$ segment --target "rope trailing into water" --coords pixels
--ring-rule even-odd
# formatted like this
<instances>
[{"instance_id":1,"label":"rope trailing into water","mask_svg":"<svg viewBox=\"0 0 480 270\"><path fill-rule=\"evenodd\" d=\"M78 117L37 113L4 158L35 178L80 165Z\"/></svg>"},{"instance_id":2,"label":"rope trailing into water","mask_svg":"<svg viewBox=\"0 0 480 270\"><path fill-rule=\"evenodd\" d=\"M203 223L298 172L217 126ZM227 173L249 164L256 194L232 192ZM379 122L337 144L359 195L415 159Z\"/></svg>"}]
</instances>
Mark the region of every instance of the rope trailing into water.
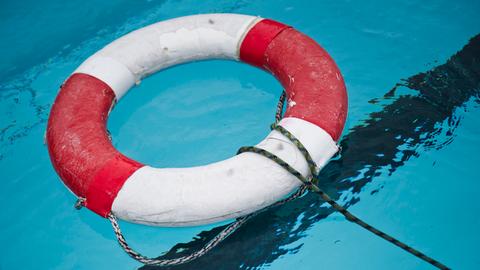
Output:
<instances>
[{"instance_id":1,"label":"rope trailing into water","mask_svg":"<svg viewBox=\"0 0 480 270\"><path fill-rule=\"evenodd\" d=\"M308 151L300 141L290 132L278 124L280 118L277 116L281 114L281 110L279 114L279 108L283 109L283 104L280 106L280 102L284 103L285 97L285 90L281 96L277 110L276 119L275 123L271 125L271 129L279 132L292 142L302 154L307 162L311 174L309 178L304 177L302 174L283 160L274 154L266 150L254 146L242 147L238 150L238 154L246 152L252 152L263 156L273 161L299 179L303 184L309 190L317 194L334 209L342 214L347 220L360 226L374 234L395 245L415 256L425 261L442 270L448 270L448 267L436 260L419 251L389 235L370 225L354 215L342 206L337 203L325 192L316 185L315 179L318 179L317 174L317 166Z\"/></svg>"},{"instance_id":2,"label":"rope trailing into water","mask_svg":"<svg viewBox=\"0 0 480 270\"><path fill-rule=\"evenodd\" d=\"M300 180L303 184L297 191L288 197L272 205L251 214L238 218L232 223L226 227L221 231L204 246L200 249L188 255L172 259L166 259L150 258L140 254L130 247L122 233L117 220L115 216L111 213L107 216L111 223L118 242L124 251L132 258L146 265L163 266L173 266L183 264L191 261L202 256L215 247L250 219L260 213L269 209L289 202L301 196L308 190L317 194L334 209L344 215L346 219L362 227L378 236L442 270L450 270L445 265L383 232L368 224L352 214L329 197L329 195L322 190L316 185L317 178L317 166L308 151L298 139L287 130L278 124L282 117L282 113L286 97L285 91L283 91L276 108L275 123L271 125L271 129L279 132L290 140L302 154L306 160L311 173L309 178L307 178L280 158L272 153L263 149L252 146L242 147L238 150L237 154L248 152L259 154L271 160L279 165ZM77 209L82 208L80 199L76 206Z\"/></svg>"},{"instance_id":3,"label":"rope trailing into water","mask_svg":"<svg viewBox=\"0 0 480 270\"><path fill-rule=\"evenodd\" d=\"M319 195L323 200L329 204L337 211L344 215L346 219L362 227L378 236L399 247L419 258L435 266L440 269L450 269L438 261L413 248L385 233L368 224L348 211L337 203L327 194L314 183L313 181L316 177L307 178L280 158L272 153L263 149L252 146L239 148L241 149L237 153L252 152L261 155L275 162L297 178L311 191ZM295 138L292 134L279 126L273 125L272 128L280 132L288 138L292 137ZM301 143L296 139L291 141L298 147L301 152L306 151ZM313 176L315 171L311 171ZM307 160L307 155L304 156Z\"/></svg>"}]
</instances>

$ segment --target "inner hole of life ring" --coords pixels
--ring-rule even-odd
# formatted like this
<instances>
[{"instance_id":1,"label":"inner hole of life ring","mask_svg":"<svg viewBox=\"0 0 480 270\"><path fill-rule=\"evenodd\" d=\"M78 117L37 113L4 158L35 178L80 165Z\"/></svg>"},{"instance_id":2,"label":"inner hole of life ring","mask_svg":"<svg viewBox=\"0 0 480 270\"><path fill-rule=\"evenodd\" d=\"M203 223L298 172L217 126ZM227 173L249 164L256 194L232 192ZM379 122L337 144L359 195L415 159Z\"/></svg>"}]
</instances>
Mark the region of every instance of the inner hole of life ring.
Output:
<instances>
[{"instance_id":1,"label":"inner hole of life ring","mask_svg":"<svg viewBox=\"0 0 480 270\"><path fill-rule=\"evenodd\" d=\"M107 126L111 136L113 145L122 153L142 163L157 167L187 167L204 165L234 156L240 146L256 144L265 138L270 131L269 126L274 120L277 103L283 89L280 83L269 73L244 63L224 60L208 60L179 65L163 70L151 75L129 91L115 106L110 114Z\"/></svg>"}]
</instances>

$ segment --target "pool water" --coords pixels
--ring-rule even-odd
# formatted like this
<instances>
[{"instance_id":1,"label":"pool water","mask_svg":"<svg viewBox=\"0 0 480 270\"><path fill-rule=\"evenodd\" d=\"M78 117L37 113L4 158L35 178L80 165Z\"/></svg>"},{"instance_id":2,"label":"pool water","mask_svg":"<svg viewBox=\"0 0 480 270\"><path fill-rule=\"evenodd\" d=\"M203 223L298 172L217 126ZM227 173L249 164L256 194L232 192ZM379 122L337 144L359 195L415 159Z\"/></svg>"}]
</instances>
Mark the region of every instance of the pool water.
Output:
<instances>
[{"instance_id":1,"label":"pool water","mask_svg":"<svg viewBox=\"0 0 480 270\"><path fill-rule=\"evenodd\" d=\"M49 110L61 84L84 59L116 38L142 26L174 17L199 13L228 12L258 15L287 23L312 37L329 51L343 73L349 94L349 115L341 142L343 153L326 166L320 175L321 187L363 219L455 269L480 269L479 249L480 205L477 198L480 185L478 169L480 140L480 37L469 41L480 33L480 2L476 1L259 1L120 1L7 1L0 2L0 114L0 168L2 184L0 191L0 240L1 244L0 269L136 269L142 266L128 257L118 246L108 221L86 210L74 211L75 197L65 188L51 166L44 139ZM280 84L269 74L244 64L222 61L208 61L174 67L146 79L120 102L112 113L108 125L115 146L124 153L142 162L161 167L202 165L229 157L241 146L254 144L264 137L273 118L277 100L282 90ZM433 269L433 267L349 222L332 210L314 195L309 194L300 199L260 214L204 257L175 269ZM197 249L227 223L185 228L156 228L122 222L124 233L133 246L149 256L177 256Z\"/></svg>"}]
</instances>

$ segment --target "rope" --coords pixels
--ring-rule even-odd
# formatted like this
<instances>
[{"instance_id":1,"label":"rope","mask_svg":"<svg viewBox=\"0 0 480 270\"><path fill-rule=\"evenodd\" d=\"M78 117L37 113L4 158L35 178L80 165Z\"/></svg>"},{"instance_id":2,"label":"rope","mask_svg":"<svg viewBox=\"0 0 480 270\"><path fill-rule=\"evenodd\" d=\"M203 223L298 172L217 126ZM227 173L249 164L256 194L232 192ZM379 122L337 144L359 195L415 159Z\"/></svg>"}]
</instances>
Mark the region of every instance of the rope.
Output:
<instances>
[{"instance_id":1,"label":"rope","mask_svg":"<svg viewBox=\"0 0 480 270\"><path fill-rule=\"evenodd\" d=\"M150 258L140 254L130 247L122 233L117 220L111 212L107 217L110 221L116 237L119 244L126 253L132 258L146 265L163 266L163 267L184 264L202 256L208 252L219 244L249 220L260 213L269 209L289 202L301 196L308 190L317 194L337 211L344 215L346 219L362 227L380 237L401 248L419 258L443 270L451 269L441 263L368 224L352 214L343 207L338 204L316 185L318 167L307 150L297 138L287 130L278 124L282 117L282 113L286 97L285 91L283 91L278 102L275 117L275 123L271 125L271 129L279 132L289 139L298 149L302 154L306 160L311 173L311 177L307 178L287 163L277 156L263 149L251 146L249 147L242 147L238 150L237 154L245 152L251 152L259 154L275 162L300 180L303 184L297 191L288 197L254 213L238 218L233 222L221 231L204 246L200 249L188 255L172 259L166 259ZM83 206L84 199L80 198L76 205L77 210Z\"/></svg>"},{"instance_id":2,"label":"rope","mask_svg":"<svg viewBox=\"0 0 480 270\"><path fill-rule=\"evenodd\" d=\"M278 123L282 118L284 105L286 98L286 92L284 91L282 91L282 93L277 104L277 106L275 116L275 123Z\"/></svg>"},{"instance_id":3,"label":"rope","mask_svg":"<svg viewBox=\"0 0 480 270\"><path fill-rule=\"evenodd\" d=\"M308 164L311 174L309 178L304 177L303 175L283 160L274 154L263 149L252 146L242 147L238 150L238 154L246 152L252 152L263 156L273 161L296 177L311 191L319 195L321 199L328 203L337 211L344 215L347 220L360 226L374 234L399 247L413 255L427 262L440 269L445 270L450 269L445 265L421 252L406 244L383 232L370 225L354 215L334 201L330 196L317 186L314 179L319 179L316 175L317 167L311 156L303 145L294 135L284 128L279 125L277 120L276 123L272 124L271 129L279 132L289 139L298 149L301 152Z\"/></svg>"},{"instance_id":4,"label":"rope","mask_svg":"<svg viewBox=\"0 0 480 270\"><path fill-rule=\"evenodd\" d=\"M238 218L233 222L221 231L202 248L188 255L173 259L164 259L150 258L142 255L130 247L122 233L117 220L111 212L107 217L110 221L116 237L119 244L126 253L132 258L146 265L161 266L165 267L168 266L173 266L183 264L191 261L204 255L219 244L249 220L253 217L266 210L289 202L301 196L306 192L307 188L303 185L294 193L288 197L270 206L251 214Z\"/></svg>"},{"instance_id":5,"label":"rope","mask_svg":"<svg viewBox=\"0 0 480 270\"><path fill-rule=\"evenodd\" d=\"M188 255L181 257L173 259L160 259L150 258L140 254L131 248L126 241L122 233L118 224L117 220L113 214L109 214L108 218L111 222L114 232L117 238L119 244L128 255L132 258L142 263L147 265L164 266L173 266L186 263L204 255L209 251L216 246L242 225L249 219L249 215L238 219L235 222L228 226L220 232L202 248Z\"/></svg>"}]
</instances>

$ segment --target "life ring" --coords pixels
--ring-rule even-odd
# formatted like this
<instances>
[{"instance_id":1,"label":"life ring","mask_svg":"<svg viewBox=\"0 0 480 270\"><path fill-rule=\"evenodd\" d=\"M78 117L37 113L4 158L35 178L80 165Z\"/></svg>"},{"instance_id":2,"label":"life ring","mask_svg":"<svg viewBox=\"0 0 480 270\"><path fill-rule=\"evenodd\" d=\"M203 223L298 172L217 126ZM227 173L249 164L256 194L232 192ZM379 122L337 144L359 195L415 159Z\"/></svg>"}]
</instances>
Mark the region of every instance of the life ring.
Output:
<instances>
[{"instance_id":1,"label":"life ring","mask_svg":"<svg viewBox=\"0 0 480 270\"><path fill-rule=\"evenodd\" d=\"M285 116L279 124L289 131L302 142L320 169L338 150L336 143L343 129L347 112L347 94L341 73L327 52L309 37L284 24L272 20L237 14L205 14L177 18L153 24L130 33L114 41L84 61L63 84L52 108L48 122L46 137L49 152L54 168L68 188L79 197L84 199L84 206L104 217L111 213L122 219L137 223L162 226L180 226L204 224L245 215L270 205L286 196L301 185L299 180L272 161L254 153L243 153L226 160L203 166L187 168L156 168L142 164L121 154L113 146L106 131L106 123L110 110L129 89L146 76L165 68L182 63L207 59L223 59L238 60L266 70L276 76L286 90L288 101ZM280 133L274 130L256 146L270 151L288 163L306 177L310 174L306 161L296 147Z\"/></svg>"}]
</instances>

